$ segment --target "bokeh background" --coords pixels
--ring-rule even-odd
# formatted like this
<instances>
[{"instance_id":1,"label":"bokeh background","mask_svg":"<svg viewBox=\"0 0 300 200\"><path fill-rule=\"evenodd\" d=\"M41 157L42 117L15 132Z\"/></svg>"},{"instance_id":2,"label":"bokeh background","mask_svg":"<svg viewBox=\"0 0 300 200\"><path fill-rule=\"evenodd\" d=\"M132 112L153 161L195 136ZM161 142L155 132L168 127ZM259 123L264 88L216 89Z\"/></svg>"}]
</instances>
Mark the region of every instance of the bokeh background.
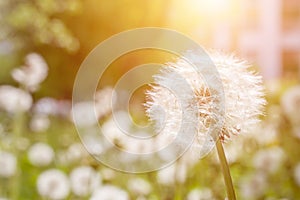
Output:
<instances>
[{"instance_id":1,"label":"bokeh background","mask_svg":"<svg viewBox=\"0 0 300 200\"><path fill-rule=\"evenodd\" d=\"M229 160L238 199L300 199L300 50L300 0L212 0L208 1L196 0L155 0L149 1L125 0L121 1L75 0L0 0L0 86L9 85L26 91L33 99L32 105L22 113L8 110L5 101L10 101L13 97L8 93L1 93L0 130L0 199L106 199L110 197L117 199L223 199L226 195L221 172L214 152L198 162L181 161L162 171L136 175L114 171L96 162L86 151L81 144L69 114L73 83L81 63L92 49L102 41L119 32L139 27L162 27L176 30L188 36L207 49L217 49L224 52L234 52L237 56L247 59L263 77L267 95L268 104L262 121L251 134L238 136L224 145ZM164 63L172 59L172 55L154 50L140 50L125 55L114 61L99 84L101 99L109 94L107 86L113 86L124 73L138 65L151 62ZM47 77L38 83L38 89L30 90L17 82L12 75L13 70L25 64L33 51L39 58L31 62L48 66ZM143 114L144 88L136 92L130 106L137 122L147 120ZM103 124L110 121L109 111L103 109ZM139 79L148 74L141 74ZM42 152L37 155L31 152Z\"/></svg>"}]
</instances>

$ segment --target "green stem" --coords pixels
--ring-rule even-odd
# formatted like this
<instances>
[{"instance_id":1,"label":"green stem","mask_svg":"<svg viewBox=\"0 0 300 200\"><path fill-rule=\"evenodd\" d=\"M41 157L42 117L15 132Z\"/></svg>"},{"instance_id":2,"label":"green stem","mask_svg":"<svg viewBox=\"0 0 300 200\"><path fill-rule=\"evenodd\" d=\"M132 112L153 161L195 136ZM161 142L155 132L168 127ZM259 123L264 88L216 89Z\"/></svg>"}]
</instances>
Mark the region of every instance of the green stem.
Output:
<instances>
[{"instance_id":1,"label":"green stem","mask_svg":"<svg viewBox=\"0 0 300 200\"><path fill-rule=\"evenodd\" d=\"M16 113L14 117L15 117L13 123L13 143L14 145L13 150L17 160L17 163L16 172L13 178L12 183L12 190L11 192L12 200L17 200L19 199L20 185L21 178L20 163L20 157L19 159L20 154L19 150L17 146L17 142L20 138L22 130L23 120L23 113L19 113Z\"/></svg>"},{"instance_id":2,"label":"green stem","mask_svg":"<svg viewBox=\"0 0 300 200\"><path fill-rule=\"evenodd\" d=\"M226 187L226 189L228 197L229 200L236 200L236 198L235 193L229 168L224 151L222 144L220 139L218 139L216 143L218 155L220 160L221 167L223 174Z\"/></svg>"}]
</instances>

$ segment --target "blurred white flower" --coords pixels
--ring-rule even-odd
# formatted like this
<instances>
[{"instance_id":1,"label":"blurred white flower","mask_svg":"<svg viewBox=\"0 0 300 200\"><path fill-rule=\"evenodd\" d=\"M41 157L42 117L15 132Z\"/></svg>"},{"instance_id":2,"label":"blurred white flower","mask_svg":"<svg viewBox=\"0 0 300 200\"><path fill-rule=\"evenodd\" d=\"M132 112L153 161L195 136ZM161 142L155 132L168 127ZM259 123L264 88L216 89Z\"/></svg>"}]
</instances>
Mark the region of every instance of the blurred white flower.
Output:
<instances>
[{"instance_id":1,"label":"blurred white flower","mask_svg":"<svg viewBox=\"0 0 300 200\"><path fill-rule=\"evenodd\" d=\"M52 148L48 144L44 143L34 143L36 144L32 145L28 151L28 158L32 165L41 167L42 166L46 166L50 164L53 161L54 157L54 152Z\"/></svg>"},{"instance_id":2,"label":"blurred white flower","mask_svg":"<svg viewBox=\"0 0 300 200\"><path fill-rule=\"evenodd\" d=\"M32 104L32 98L30 94L23 90L16 88L12 86L7 85L3 85L1 86L0 87L0 109L2 109L10 113L24 112L27 111L31 108Z\"/></svg>"},{"instance_id":3,"label":"blurred white flower","mask_svg":"<svg viewBox=\"0 0 300 200\"><path fill-rule=\"evenodd\" d=\"M98 199L105 200L129 200L129 197L127 192L115 186L111 185L103 185L95 190L92 195L90 199L91 200L100 200Z\"/></svg>"},{"instance_id":4,"label":"blurred white flower","mask_svg":"<svg viewBox=\"0 0 300 200\"><path fill-rule=\"evenodd\" d=\"M71 104L70 101L66 100L57 100L53 98L48 97L44 97L44 98L39 99L35 104L33 108L34 113L40 115L44 115L48 116L49 115L56 116L60 116L68 118L70 117Z\"/></svg>"},{"instance_id":5,"label":"blurred white flower","mask_svg":"<svg viewBox=\"0 0 300 200\"><path fill-rule=\"evenodd\" d=\"M186 200L210 200L214 199L212 192L209 188L202 188L200 189L196 188L192 190L188 193L187 198Z\"/></svg>"},{"instance_id":6,"label":"blurred white flower","mask_svg":"<svg viewBox=\"0 0 300 200\"><path fill-rule=\"evenodd\" d=\"M76 125L77 126L81 128L84 128L92 126L98 123L98 117L96 116L96 112L94 104L94 102L81 102L73 105L72 110L72 117L73 121Z\"/></svg>"},{"instance_id":7,"label":"blurred white flower","mask_svg":"<svg viewBox=\"0 0 300 200\"><path fill-rule=\"evenodd\" d=\"M67 153L67 160L72 163L78 161L83 158L86 153L87 153L82 144L83 143L75 143L71 145L68 149L66 153Z\"/></svg>"},{"instance_id":8,"label":"blurred white flower","mask_svg":"<svg viewBox=\"0 0 300 200\"><path fill-rule=\"evenodd\" d=\"M178 133L184 118L192 124L201 123L197 129L197 133L194 146L202 148L205 144L205 139L209 130L214 123L218 123L224 116L224 121L219 137L223 140L237 134L243 132L247 132L259 122L258 116L262 114L262 110L266 102L264 98L264 94L262 84L262 77L249 70L250 66L246 62L231 55L230 56L217 53L211 53L210 56L216 67L220 77L224 91L225 99L225 105L223 105L225 109L225 116L220 115L221 108L216 103L221 101L221 95L220 87L213 82L209 88L206 81L219 79L213 71L210 71L211 67L209 63L200 57L190 52L186 54L186 59L192 62L199 63L199 68L208 73L204 74L211 80L205 80L202 75L199 75L194 67L185 60L185 58L181 58L175 63L169 63L161 69L160 73L154 77L154 84L148 94L148 100L146 104L147 112L150 119L157 125L156 128L163 134L169 134L175 137ZM164 117L161 116L161 112L157 112L158 109L164 111ZM191 111L191 116L187 116L187 111ZM171 87L172 91L165 87ZM164 124L163 128L160 124Z\"/></svg>"},{"instance_id":9,"label":"blurred white flower","mask_svg":"<svg viewBox=\"0 0 300 200\"><path fill-rule=\"evenodd\" d=\"M294 86L284 93L284 94L281 99L281 105L282 107L284 112L290 120L294 125L300 125L300 114L299 116L300 110L300 86Z\"/></svg>"},{"instance_id":10,"label":"blurred white flower","mask_svg":"<svg viewBox=\"0 0 300 200\"><path fill-rule=\"evenodd\" d=\"M241 155L243 151L243 147L242 144L244 144L238 139L229 144L224 144L224 148L225 154L229 165L237 161Z\"/></svg>"},{"instance_id":11,"label":"blurred white flower","mask_svg":"<svg viewBox=\"0 0 300 200\"><path fill-rule=\"evenodd\" d=\"M25 66L22 66L19 68L14 69L11 74L14 80L15 80L24 86L30 91L35 91L39 88L39 84L43 81L44 81L47 76L48 72L48 67L44 59L39 54L35 53L31 53L26 56L25 61Z\"/></svg>"},{"instance_id":12,"label":"blurred white flower","mask_svg":"<svg viewBox=\"0 0 300 200\"><path fill-rule=\"evenodd\" d=\"M45 131L49 128L50 124L50 121L47 115L37 114L36 114L31 118L30 125L30 129L35 132L41 132Z\"/></svg>"},{"instance_id":13,"label":"blurred white flower","mask_svg":"<svg viewBox=\"0 0 300 200\"><path fill-rule=\"evenodd\" d=\"M103 168L100 173L101 173L103 180L108 181L110 181L116 177L116 174L114 170L107 168Z\"/></svg>"},{"instance_id":14,"label":"blurred white flower","mask_svg":"<svg viewBox=\"0 0 300 200\"><path fill-rule=\"evenodd\" d=\"M56 200L61 199L65 199L68 195L70 191L70 187L68 178L62 171L55 169L50 169L46 171L39 175L37 182L37 189L39 194L45 198L54 199Z\"/></svg>"},{"instance_id":15,"label":"blurred white flower","mask_svg":"<svg viewBox=\"0 0 300 200\"><path fill-rule=\"evenodd\" d=\"M72 190L75 195L83 197L86 196L92 192L96 188L99 186L100 186L102 180L101 179L100 174L95 171L94 169L89 166L81 166L76 168L70 173L71 188Z\"/></svg>"},{"instance_id":16,"label":"blurred white flower","mask_svg":"<svg viewBox=\"0 0 300 200\"><path fill-rule=\"evenodd\" d=\"M277 141L278 139L278 128L276 123L268 121L264 121L263 123L259 124L256 126L254 132L253 130L252 138L256 140L260 145L270 145Z\"/></svg>"},{"instance_id":17,"label":"blurred white flower","mask_svg":"<svg viewBox=\"0 0 300 200\"><path fill-rule=\"evenodd\" d=\"M272 147L270 148L258 151L255 155L253 160L253 164L257 169L262 170L268 173L272 173L276 172L282 163L284 158L285 158L285 154L283 150L281 148L277 147Z\"/></svg>"},{"instance_id":18,"label":"blurred white flower","mask_svg":"<svg viewBox=\"0 0 300 200\"><path fill-rule=\"evenodd\" d=\"M115 101L112 99L113 95L113 88L109 87L106 87L100 90L95 93L95 104L97 116L100 118L106 115L111 112L113 104L114 106Z\"/></svg>"},{"instance_id":19,"label":"blurred white flower","mask_svg":"<svg viewBox=\"0 0 300 200\"><path fill-rule=\"evenodd\" d=\"M145 180L141 178L132 178L134 179L130 179L127 184L129 190L136 195L146 195L150 194L152 188L151 187L150 183Z\"/></svg>"},{"instance_id":20,"label":"blurred white flower","mask_svg":"<svg viewBox=\"0 0 300 200\"><path fill-rule=\"evenodd\" d=\"M41 115L54 115L54 117L57 113L57 100L54 99L49 97L46 97L39 99L35 104L33 108L34 113Z\"/></svg>"},{"instance_id":21,"label":"blurred white flower","mask_svg":"<svg viewBox=\"0 0 300 200\"><path fill-rule=\"evenodd\" d=\"M82 139L84 146L88 152L89 153L93 155L99 155L105 151L106 149L106 148L102 142L101 138L97 135L92 133L88 133L83 136Z\"/></svg>"},{"instance_id":22,"label":"blurred white flower","mask_svg":"<svg viewBox=\"0 0 300 200\"><path fill-rule=\"evenodd\" d=\"M17 161L16 157L12 154L8 152L2 151L0 151L0 177L8 178L9 177L13 176L15 174L17 167Z\"/></svg>"},{"instance_id":23,"label":"blurred white flower","mask_svg":"<svg viewBox=\"0 0 300 200\"><path fill-rule=\"evenodd\" d=\"M263 194L264 193L267 186L267 180L265 175L261 173L258 173L254 174L250 177L247 179L241 182L240 188L241 194L243 198L241 199L259 199Z\"/></svg>"},{"instance_id":24,"label":"blurred white flower","mask_svg":"<svg viewBox=\"0 0 300 200\"><path fill-rule=\"evenodd\" d=\"M300 188L300 163L299 163L295 166L294 171L294 178L296 183Z\"/></svg>"},{"instance_id":25,"label":"blurred white flower","mask_svg":"<svg viewBox=\"0 0 300 200\"><path fill-rule=\"evenodd\" d=\"M185 182L187 175L187 167L182 163L177 162L165 168L161 169L157 172L157 180L160 184L165 185L171 185L177 183L175 182L183 183Z\"/></svg>"}]
</instances>

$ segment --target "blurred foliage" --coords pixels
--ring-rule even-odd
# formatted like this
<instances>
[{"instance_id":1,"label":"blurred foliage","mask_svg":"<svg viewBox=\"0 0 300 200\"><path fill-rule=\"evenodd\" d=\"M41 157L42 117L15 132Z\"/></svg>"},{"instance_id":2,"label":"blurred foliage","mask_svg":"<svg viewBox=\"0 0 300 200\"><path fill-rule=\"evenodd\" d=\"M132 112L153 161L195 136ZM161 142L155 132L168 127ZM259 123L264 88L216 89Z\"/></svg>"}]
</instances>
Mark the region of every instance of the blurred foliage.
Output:
<instances>
[{"instance_id":1,"label":"blurred foliage","mask_svg":"<svg viewBox=\"0 0 300 200\"><path fill-rule=\"evenodd\" d=\"M12 83L9 73L12 67L17 67L22 61L24 55L32 51L36 51L42 54L51 68L49 76L42 90L35 96L39 97L47 95L62 98L70 98L73 82L77 71L82 61L95 46L112 35L128 29L149 26L163 26L164 22L163 18L165 10L168 5L168 1L140 1L136 0L132 1L104 1L90 0L86 1L76 0L68 0L64 1L54 0L44 0L46 1L32 0L25 1L19 0L13 0L11 1L1 1L0 8L1 12L0 19L1 26L0 47L4 48L4 53L0 55L0 62L1 68L0 79L0 83ZM128 59L120 64L121 68L128 63ZM64 77L63 81L60 76Z\"/></svg>"}]
</instances>

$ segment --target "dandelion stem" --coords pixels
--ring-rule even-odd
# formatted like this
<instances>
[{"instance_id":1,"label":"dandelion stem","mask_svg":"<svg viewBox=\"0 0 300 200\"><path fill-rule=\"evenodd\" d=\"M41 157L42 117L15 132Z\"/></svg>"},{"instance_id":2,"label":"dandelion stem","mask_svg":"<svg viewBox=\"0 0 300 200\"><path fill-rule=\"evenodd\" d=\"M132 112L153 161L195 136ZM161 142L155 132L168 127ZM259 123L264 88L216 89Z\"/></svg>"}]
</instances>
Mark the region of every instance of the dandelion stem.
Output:
<instances>
[{"instance_id":1,"label":"dandelion stem","mask_svg":"<svg viewBox=\"0 0 300 200\"><path fill-rule=\"evenodd\" d=\"M236 200L236 198L235 193L229 168L224 151L222 144L220 139L218 139L216 143L217 149L218 154L221 166L221 167L223 174L226 187L226 189L228 197L229 200Z\"/></svg>"},{"instance_id":2,"label":"dandelion stem","mask_svg":"<svg viewBox=\"0 0 300 200\"><path fill-rule=\"evenodd\" d=\"M16 173L15 174L12 181L12 193L11 195L13 200L15 200L19 199L20 185L21 177L21 172L19 168L20 167L19 162L19 151L17 147L17 141L18 141L21 134L22 128L23 113L19 112L15 115L13 123L14 145L14 153L16 157L17 161Z\"/></svg>"}]
</instances>

